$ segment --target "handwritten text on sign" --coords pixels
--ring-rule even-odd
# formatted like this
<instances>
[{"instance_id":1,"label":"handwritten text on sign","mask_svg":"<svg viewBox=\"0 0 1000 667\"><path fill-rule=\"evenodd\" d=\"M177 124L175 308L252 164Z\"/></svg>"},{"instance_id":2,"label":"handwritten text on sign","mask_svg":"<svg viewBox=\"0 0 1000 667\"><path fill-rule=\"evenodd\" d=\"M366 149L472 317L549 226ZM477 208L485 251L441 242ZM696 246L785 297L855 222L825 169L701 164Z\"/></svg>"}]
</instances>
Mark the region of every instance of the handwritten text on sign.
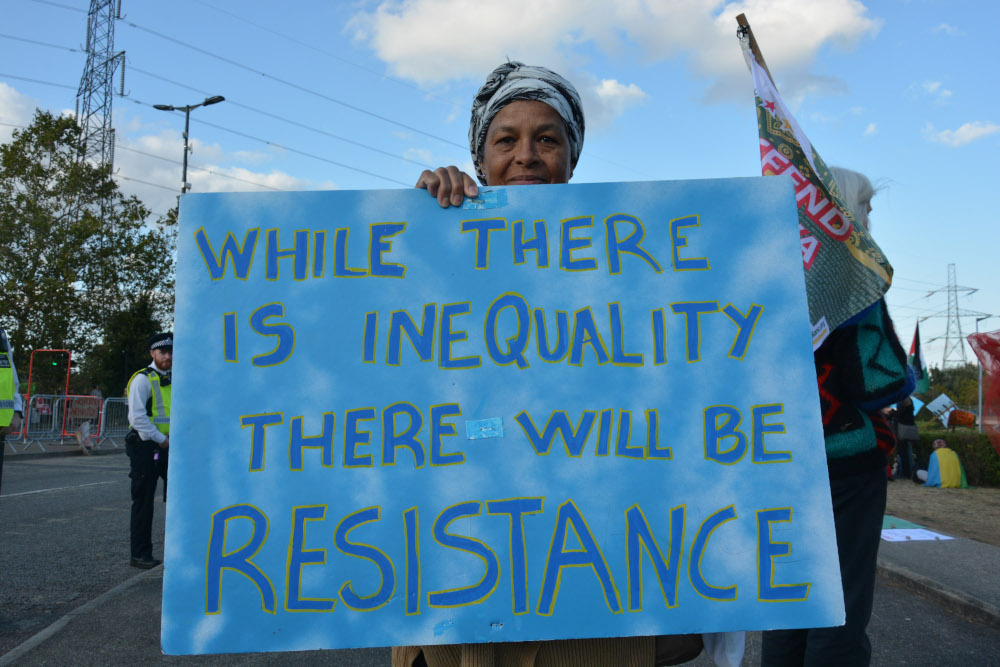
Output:
<instances>
[{"instance_id":1,"label":"handwritten text on sign","mask_svg":"<svg viewBox=\"0 0 1000 667\"><path fill-rule=\"evenodd\" d=\"M163 642L166 651L180 653L543 639L837 624L842 615L792 190L782 179L507 188L489 191L465 208L442 211L424 191L187 196L182 209L169 523Z\"/></svg>"}]
</instances>

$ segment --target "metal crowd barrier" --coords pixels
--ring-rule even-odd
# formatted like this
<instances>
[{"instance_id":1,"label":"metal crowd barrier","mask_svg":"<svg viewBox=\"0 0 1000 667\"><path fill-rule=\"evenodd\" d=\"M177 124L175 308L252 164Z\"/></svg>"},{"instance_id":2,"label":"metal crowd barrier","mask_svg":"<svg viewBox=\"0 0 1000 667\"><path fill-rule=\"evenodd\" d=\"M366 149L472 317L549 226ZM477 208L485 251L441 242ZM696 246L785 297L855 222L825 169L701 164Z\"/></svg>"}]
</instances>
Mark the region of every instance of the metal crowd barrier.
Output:
<instances>
[{"instance_id":1,"label":"metal crowd barrier","mask_svg":"<svg viewBox=\"0 0 1000 667\"><path fill-rule=\"evenodd\" d=\"M115 448L124 447L124 439L129 429L127 398L110 398L103 400L93 396L69 396L37 394L30 397L30 403L24 394L24 416L21 430L7 434L6 441L15 453L23 453L34 445L44 453L47 445L62 444L67 440L77 440L80 444L89 448L99 448L109 445Z\"/></svg>"},{"instance_id":2,"label":"metal crowd barrier","mask_svg":"<svg viewBox=\"0 0 1000 667\"><path fill-rule=\"evenodd\" d=\"M25 449L33 443L37 444L42 451L46 451L44 441L62 441L62 425L61 412L63 408L63 397L56 395L35 394L31 396L25 407L23 441Z\"/></svg>"},{"instance_id":3,"label":"metal crowd barrier","mask_svg":"<svg viewBox=\"0 0 1000 667\"><path fill-rule=\"evenodd\" d=\"M117 449L124 446L124 440L129 430L127 398L113 398L103 399L93 396L68 396L35 394L30 401L23 395L25 411L21 430L7 433L6 441L15 453L23 453L34 445L44 453L47 445L62 444L67 440L77 440L81 445L91 448L113 447Z\"/></svg>"},{"instance_id":4,"label":"metal crowd barrier","mask_svg":"<svg viewBox=\"0 0 1000 667\"><path fill-rule=\"evenodd\" d=\"M101 428L98 438L98 446L108 442L116 448L124 445L124 439L129 429L127 399L123 398L108 398L104 402L101 419Z\"/></svg>"},{"instance_id":5,"label":"metal crowd barrier","mask_svg":"<svg viewBox=\"0 0 1000 667\"><path fill-rule=\"evenodd\" d=\"M98 439L101 429L103 412L102 398L93 396L75 396L64 396L63 403L65 408L63 420L61 437L66 438L72 437L77 438L81 445L92 447L98 445Z\"/></svg>"}]
</instances>

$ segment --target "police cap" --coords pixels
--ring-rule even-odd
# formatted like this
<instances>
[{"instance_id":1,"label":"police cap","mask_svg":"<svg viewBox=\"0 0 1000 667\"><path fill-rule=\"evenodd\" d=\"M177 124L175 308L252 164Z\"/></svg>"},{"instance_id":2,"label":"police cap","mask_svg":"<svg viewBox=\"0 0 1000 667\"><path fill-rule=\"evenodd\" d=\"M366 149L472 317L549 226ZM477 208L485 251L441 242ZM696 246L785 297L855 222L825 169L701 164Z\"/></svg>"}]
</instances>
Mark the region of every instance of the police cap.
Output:
<instances>
[{"instance_id":1,"label":"police cap","mask_svg":"<svg viewBox=\"0 0 1000 667\"><path fill-rule=\"evenodd\" d=\"M173 342L173 337L171 332L167 332L163 333L159 333L149 337L148 342L150 350L158 349L172 352Z\"/></svg>"}]
</instances>

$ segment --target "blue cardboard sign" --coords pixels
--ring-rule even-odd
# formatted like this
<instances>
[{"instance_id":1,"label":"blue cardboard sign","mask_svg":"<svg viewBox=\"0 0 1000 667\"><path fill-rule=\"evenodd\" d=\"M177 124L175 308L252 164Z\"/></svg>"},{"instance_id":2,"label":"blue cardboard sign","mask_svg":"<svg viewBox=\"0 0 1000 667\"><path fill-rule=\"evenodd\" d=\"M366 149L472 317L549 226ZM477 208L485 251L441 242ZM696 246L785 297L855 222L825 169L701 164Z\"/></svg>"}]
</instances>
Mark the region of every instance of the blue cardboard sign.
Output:
<instances>
[{"instance_id":1,"label":"blue cardboard sign","mask_svg":"<svg viewBox=\"0 0 1000 667\"><path fill-rule=\"evenodd\" d=\"M176 654L579 638L838 625L844 618L792 184L782 178L496 188L461 208L444 210L419 190L186 195L181 208L162 638L164 651Z\"/></svg>"}]
</instances>

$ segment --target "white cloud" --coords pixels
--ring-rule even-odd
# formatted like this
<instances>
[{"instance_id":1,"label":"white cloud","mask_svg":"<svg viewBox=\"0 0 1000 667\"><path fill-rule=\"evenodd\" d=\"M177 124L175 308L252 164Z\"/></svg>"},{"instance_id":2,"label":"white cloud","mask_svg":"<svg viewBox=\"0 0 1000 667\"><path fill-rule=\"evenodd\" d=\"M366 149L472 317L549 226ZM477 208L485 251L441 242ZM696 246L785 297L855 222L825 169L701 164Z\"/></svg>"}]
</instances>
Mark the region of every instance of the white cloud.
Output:
<instances>
[{"instance_id":1,"label":"white cloud","mask_svg":"<svg viewBox=\"0 0 1000 667\"><path fill-rule=\"evenodd\" d=\"M309 181L292 176L284 172L273 170L269 172L256 172L240 167L227 167L210 164L205 164L197 167L197 192L234 192L276 190L311 190L316 189L316 185ZM195 180L189 174L189 181Z\"/></svg>"},{"instance_id":2,"label":"white cloud","mask_svg":"<svg viewBox=\"0 0 1000 667\"><path fill-rule=\"evenodd\" d=\"M923 134L930 142L941 143L953 147L960 147L1000 131L1000 126L996 125L991 122L975 121L963 125L955 130L946 130L938 131L932 124L928 123L923 127Z\"/></svg>"},{"instance_id":3,"label":"white cloud","mask_svg":"<svg viewBox=\"0 0 1000 667\"><path fill-rule=\"evenodd\" d=\"M120 177L119 184L124 193L137 195L156 215L161 215L174 206L181 187L183 141L179 132L171 129L152 134L126 137L119 135L115 159L115 168ZM277 170L255 171L234 164L252 164L269 158L268 154L248 151L227 152L218 145L191 140L195 150L191 153L187 180L191 183L193 192L256 191L275 189L280 190L299 190L330 189L337 186L330 183L316 183L295 177Z\"/></svg>"},{"instance_id":4,"label":"white cloud","mask_svg":"<svg viewBox=\"0 0 1000 667\"><path fill-rule=\"evenodd\" d=\"M864 132L864 136L869 136L875 134L877 131L877 124L873 122L868 124Z\"/></svg>"},{"instance_id":5,"label":"white cloud","mask_svg":"<svg viewBox=\"0 0 1000 667\"><path fill-rule=\"evenodd\" d=\"M17 129L9 125L25 126L29 125L32 119L34 110L38 105L38 101L19 92L7 84L0 82L0 124L0 143L8 142L11 138L13 130Z\"/></svg>"},{"instance_id":6,"label":"white cloud","mask_svg":"<svg viewBox=\"0 0 1000 667\"><path fill-rule=\"evenodd\" d=\"M926 81L919 84L915 83L910 86L910 91L913 97L919 97L920 93L935 100L939 104L946 102L953 94L951 90L944 87L943 83L939 81Z\"/></svg>"},{"instance_id":7,"label":"white cloud","mask_svg":"<svg viewBox=\"0 0 1000 667\"><path fill-rule=\"evenodd\" d=\"M792 97L810 92L841 91L844 83L829 77L815 77L809 70L820 48L829 42L847 49L866 36L876 34L881 24L859 0L649 0L645 2L607 2L603 0L552 0L542 3L514 0L503 3L478 0L383 0L372 10L359 12L349 25L357 39L367 42L392 73L426 86L456 79L479 80L506 58L550 66L578 83L587 64L585 49L592 46L609 55L636 48L647 62L684 56L689 71L709 83L703 94L707 102L748 96L750 82L735 34L735 15L747 13L771 70L776 72L784 93Z\"/></svg>"},{"instance_id":8,"label":"white cloud","mask_svg":"<svg viewBox=\"0 0 1000 667\"><path fill-rule=\"evenodd\" d=\"M960 36L964 34L956 27L946 23L942 23L934 28L934 32L940 32L945 34L949 36Z\"/></svg>"},{"instance_id":9,"label":"white cloud","mask_svg":"<svg viewBox=\"0 0 1000 667\"><path fill-rule=\"evenodd\" d=\"M587 112L587 123L588 129L597 129L607 126L617 117L623 114L626 109L639 103L647 97L646 93L635 84L623 84L614 79L602 79L599 84L586 88L581 93Z\"/></svg>"},{"instance_id":10,"label":"white cloud","mask_svg":"<svg viewBox=\"0 0 1000 667\"><path fill-rule=\"evenodd\" d=\"M268 160L270 156L264 153L257 151L237 151L233 154L233 158L249 164L260 164Z\"/></svg>"}]
</instances>

